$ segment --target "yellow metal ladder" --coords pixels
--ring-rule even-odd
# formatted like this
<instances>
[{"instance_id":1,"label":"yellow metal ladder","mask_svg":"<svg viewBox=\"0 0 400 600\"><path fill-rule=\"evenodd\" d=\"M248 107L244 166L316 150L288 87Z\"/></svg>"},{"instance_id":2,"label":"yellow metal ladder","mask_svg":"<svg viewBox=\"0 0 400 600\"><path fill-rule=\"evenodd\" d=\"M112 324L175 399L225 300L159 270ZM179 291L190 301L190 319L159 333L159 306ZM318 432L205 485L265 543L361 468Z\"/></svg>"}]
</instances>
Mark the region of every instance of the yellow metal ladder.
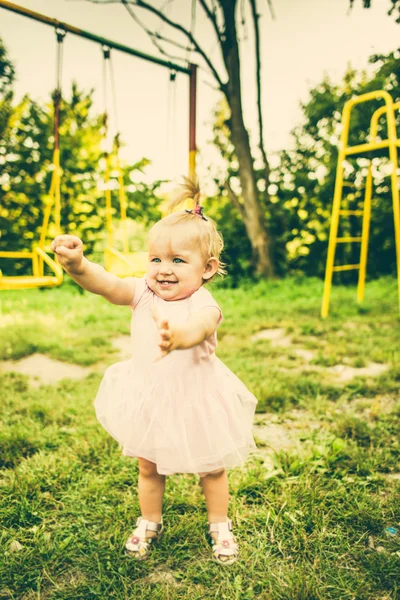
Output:
<instances>
[{"instance_id":1,"label":"yellow metal ladder","mask_svg":"<svg viewBox=\"0 0 400 600\"><path fill-rule=\"evenodd\" d=\"M391 181L397 266L399 305L400 311L400 213L398 179L398 149L400 142L397 138L395 115L395 110L400 108L400 102L394 103L389 93L383 90L379 90L361 95L350 100L344 105L342 116L342 130L338 158L327 259L321 315L324 319L328 315L333 272L359 269L357 296L358 303L363 300L364 292L371 211L371 204L373 181L372 166L370 161L367 172L363 210L347 210L341 209L343 198L343 189L346 185L344 178L344 163L347 157L357 154L369 153L374 150L388 148L390 160L392 164ZM351 110L356 105L377 99L383 99L385 104L373 113L370 126L370 142L348 147ZM334 266L336 247L337 243L349 243L356 242L361 244L360 253L360 260L358 264L340 265ZM362 216L362 232L360 237L338 237L339 220L341 216L351 215ZM379 118L386 114L388 136L386 140L378 139L378 128Z\"/></svg>"}]
</instances>

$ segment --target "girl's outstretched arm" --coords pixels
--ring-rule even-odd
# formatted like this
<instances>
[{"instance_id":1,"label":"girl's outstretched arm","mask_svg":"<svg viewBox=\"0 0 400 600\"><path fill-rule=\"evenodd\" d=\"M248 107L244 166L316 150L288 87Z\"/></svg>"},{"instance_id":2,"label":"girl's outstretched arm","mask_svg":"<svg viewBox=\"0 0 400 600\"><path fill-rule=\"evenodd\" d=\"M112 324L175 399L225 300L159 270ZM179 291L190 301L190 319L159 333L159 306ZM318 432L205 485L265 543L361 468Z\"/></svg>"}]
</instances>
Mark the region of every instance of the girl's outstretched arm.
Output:
<instances>
[{"instance_id":1,"label":"girl's outstretched arm","mask_svg":"<svg viewBox=\"0 0 400 600\"><path fill-rule=\"evenodd\" d=\"M161 352L161 358L174 350L191 348L201 343L216 331L220 318L220 312L217 307L204 307L195 313L182 325L176 325L170 324L168 320L162 317L157 311L153 311L153 315L160 334L159 345Z\"/></svg>"},{"instance_id":2,"label":"girl's outstretched arm","mask_svg":"<svg viewBox=\"0 0 400 600\"><path fill-rule=\"evenodd\" d=\"M55 238L51 244L51 248L56 254L61 265L65 270L80 286L89 291L96 294L101 295L111 303L119 305L129 305L134 297L135 287L135 282L133 278L120 279L114 275L109 273L100 265L89 261L83 254L83 243L77 236L71 235L60 235Z\"/></svg>"}]
</instances>

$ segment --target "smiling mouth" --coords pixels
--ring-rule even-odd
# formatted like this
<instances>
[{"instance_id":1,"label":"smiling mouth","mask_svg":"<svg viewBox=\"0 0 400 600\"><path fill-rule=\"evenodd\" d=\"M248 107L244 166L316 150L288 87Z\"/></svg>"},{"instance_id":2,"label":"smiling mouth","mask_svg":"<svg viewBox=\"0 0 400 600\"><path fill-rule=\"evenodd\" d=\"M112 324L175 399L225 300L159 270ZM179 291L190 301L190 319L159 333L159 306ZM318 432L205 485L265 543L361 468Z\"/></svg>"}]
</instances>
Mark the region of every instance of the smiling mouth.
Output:
<instances>
[{"instance_id":1,"label":"smiling mouth","mask_svg":"<svg viewBox=\"0 0 400 600\"><path fill-rule=\"evenodd\" d=\"M157 280L158 283L162 285L169 285L177 283L178 282L173 281L163 280Z\"/></svg>"}]
</instances>

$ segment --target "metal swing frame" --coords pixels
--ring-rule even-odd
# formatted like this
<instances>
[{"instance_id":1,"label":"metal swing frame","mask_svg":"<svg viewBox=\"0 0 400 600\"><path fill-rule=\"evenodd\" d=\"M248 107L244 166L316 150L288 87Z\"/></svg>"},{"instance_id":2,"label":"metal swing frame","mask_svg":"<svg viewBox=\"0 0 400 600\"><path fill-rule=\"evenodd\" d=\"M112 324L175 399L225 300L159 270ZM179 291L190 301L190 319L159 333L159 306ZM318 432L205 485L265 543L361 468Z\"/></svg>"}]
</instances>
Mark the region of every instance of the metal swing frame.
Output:
<instances>
[{"instance_id":1,"label":"metal swing frame","mask_svg":"<svg viewBox=\"0 0 400 600\"><path fill-rule=\"evenodd\" d=\"M43 220L39 242L33 246L31 250L13 251L0 251L0 259L31 259L32 275L3 276L0 268L0 290L16 290L59 286L63 280L63 270L57 261L49 256L46 244L52 210L54 214L54 221L56 234L60 233L60 219L61 207L60 196L61 174L59 137L61 90L62 46L65 35L65 31L56 28L57 48L57 64L56 87L54 95L54 147L52 163L53 168L48 198L44 212ZM51 275L45 275L45 264L51 270Z\"/></svg>"},{"instance_id":2,"label":"metal swing frame","mask_svg":"<svg viewBox=\"0 0 400 600\"><path fill-rule=\"evenodd\" d=\"M127 214L127 201L123 179L123 175L119 155L120 146L119 131L114 137L112 151L104 150L105 171L104 175L105 189L105 205L107 237L106 246L104 250L104 262L106 270L120 277L132 276L139 277L143 276L147 271L148 253L143 251L131 252L129 246ZM104 142L107 143L109 118L107 104L107 79L111 81L115 118L116 122L116 99L114 75L110 48L103 46L103 78L105 111L103 116ZM113 157L115 161L115 169L117 173L119 206L123 235L123 248L121 252L114 247L114 234L112 200L112 191L110 187L112 162ZM107 66L109 76L107 77Z\"/></svg>"},{"instance_id":3,"label":"metal swing frame","mask_svg":"<svg viewBox=\"0 0 400 600\"><path fill-rule=\"evenodd\" d=\"M0 8L10 11L72 34L100 44L104 47L112 48L130 55L159 65L177 73L182 73L189 76L189 165L188 172L191 179L195 179L196 173L196 99L197 77L197 65L189 62L187 67L158 57L152 56L121 43L105 38L69 24L28 9L7 0L0 0ZM112 243L108 243L110 249L107 260L115 260L128 269L132 269L130 260L124 253L119 253L116 249L112 249ZM45 260L62 276L62 269L48 255ZM134 272L139 273L143 270L143 259L139 258L139 264ZM121 214L126 208L126 200L120 196ZM120 195L124 194L123 186L120 185ZM108 164L110 167L110 157L108 157ZM57 155L54 163L56 166ZM24 253L24 257L29 255Z\"/></svg>"}]
</instances>

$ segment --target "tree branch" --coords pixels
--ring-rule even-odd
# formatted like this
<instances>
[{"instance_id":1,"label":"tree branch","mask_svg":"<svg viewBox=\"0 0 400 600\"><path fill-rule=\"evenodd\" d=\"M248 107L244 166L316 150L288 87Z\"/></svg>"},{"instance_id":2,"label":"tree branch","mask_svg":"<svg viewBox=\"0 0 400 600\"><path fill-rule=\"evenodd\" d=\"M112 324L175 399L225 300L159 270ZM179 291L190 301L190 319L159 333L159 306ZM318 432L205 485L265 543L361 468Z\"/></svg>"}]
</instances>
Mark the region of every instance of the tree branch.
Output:
<instances>
[{"instance_id":1,"label":"tree branch","mask_svg":"<svg viewBox=\"0 0 400 600\"><path fill-rule=\"evenodd\" d=\"M210 9L206 3L206 0L199 0L200 4L204 10L208 18L211 22L213 26L220 46L222 45L223 41L221 37L221 33L218 27L218 25L214 12Z\"/></svg>"},{"instance_id":2,"label":"tree branch","mask_svg":"<svg viewBox=\"0 0 400 600\"><path fill-rule=\"evenodd\" d=\"M146 10L156 15L158 18L171 27L176 29L186 36L192 44L196 52L202 57L216 81L221 91L225 94L226 85L223 81L207 54L201 47L191 33L181 25L171 20L158 9L141 0L86 0L89 2L96 4L123 4L134 19L138 22L136 15L133 15L129 5L133 5ZM140 23L139 23L150 36L154 44L154 37L179 47L179 44L159 34L149 33L147 29ZM170 57L165 51L155 44L161 53L165 54L171 58L181 60L185 60L180 57ZM218 38L219 43L221 43L219 36Z\"/></svg>"},{"instance_id":3,"label":"tree branch","mask_svg":"<svg viewBox=\"0 0 400 600\"><path fill-rule=\"evenodd\" d=\"M272 2L272 0L267 0L268 5L270 12L272 20L274 20L276 19Z\"/></svg>"},{"instance_id":4,"label":"tree branch","mask_svg":"<svg viewBox=\"0 0 400 600\"><path fill-rule=\"evenodd\" d=\"M224 188L228 191L228 195L233 205L236 207L240 214L244 221L245 215L245 211L244 207L240 202L238 197L233 190L230 185L229 179L227 179L224 184Z\"/></svg>"},{"instance_id":5,"label":"tree branch","mask_svg":"<svg viewBox=\"0 0 400 600\"><path fill-rule=\"evenodd\" d=\"M173 60L184 61L182 57L172 55L165 51L163 47L159 44L157 40L163 41L181 49L186 50L186 47L179 43L164 36L157 32L152 32L137 16L129 5L123 2L124 6L130 15L138 24L145 32L149 37L153 44L161 54Z\"/></svg>"},{"instance_id":6,"label":"tree branch","mask_svg":"<svg viewBox=\"0 0 400 600\"><path fill-rule=\"evenodd\" d=\"M123 5L132 4L149 11L154 14L159 18L170 26L176 29L185 35L190 41L197 52L203 59L212 73L222 91L225 89L225 85L222 80L217 71L205 52L200 46L192 34L181 25L173 21L154 7L142 0L120 0Z\"/></svg>"},{"instance_id":7,"label":"tree branch","mask_svg":"<svg viewBox=\"0 0 400 600\"><path fill-rule=\"evenodd\" d=\"M257 106L259 130L259 148L263 159L266 184L267 189L269 184L270 169L264 145L263 130L263 121L261 103L261 69L260 46L259 24L258 22L259 16L257 12L256 0L249 0L250 2L252 16L254 29L255 39L256 69L257 97Z\"/></svg>"}]
</instances>

